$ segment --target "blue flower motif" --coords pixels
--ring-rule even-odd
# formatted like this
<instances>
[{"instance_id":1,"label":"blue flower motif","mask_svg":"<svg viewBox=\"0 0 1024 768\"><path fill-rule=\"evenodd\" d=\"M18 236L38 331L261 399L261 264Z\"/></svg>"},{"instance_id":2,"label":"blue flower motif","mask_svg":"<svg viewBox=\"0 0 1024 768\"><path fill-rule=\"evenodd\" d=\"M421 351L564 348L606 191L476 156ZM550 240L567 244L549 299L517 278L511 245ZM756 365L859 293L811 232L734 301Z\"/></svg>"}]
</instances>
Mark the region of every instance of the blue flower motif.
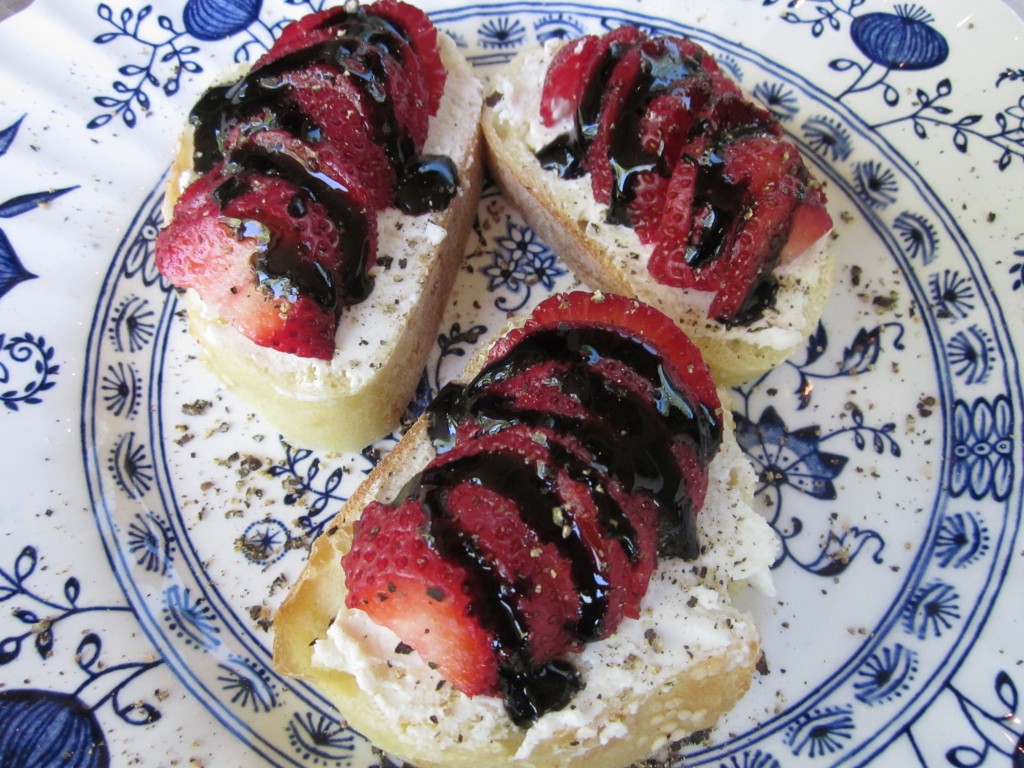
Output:
<instances>
[{"instance_id":1,"label":"blue flower motif","mask_svg":"<svg viewBox=\"0 0 1024 768\"><path fill-rule=\"evenodd\" d=\"M551 40L571 39L583 35L585 30L582 24L572 16L560 12L542 17L533 25L537 39L541 43Z\"/></svg>"},{"instance_id":2,"label":"blue flower motif","mask_svg":"<svg viewBox=\"0 0 1024 768\"><path fill-rule=\"evenodd\" d=\"M972 498L979 500L991 494L995 499L1002 501L1008 498L1013 486L1013 464L1014 430L1012 408L1006 395L999 395L991 402L981 397L971 405L962 400L955 401L953 412L953 445L951 454L950 492L954 497L969 493Z\"/></svg>"},{"instance_id":3,"label":"blue flower motif","mask_svg":"<svg viewBox=\"0 0 1024 768\"><path fill-rule=\"evenodd\" d=\"M102 377L101 391L108 412L119 418L123 416L130 419L137 415L141 393L141 384L139 376L134 367L130 364L119 362L116 366L109 365L106 374Z\"/></svg>"},{"instance_id":4,"label":"blue flower motif","mask_svg":"<svg viewBox=\"0 0 1024 768\"><path fill-rule=\"evenodd\" d=\"M189 644L206 650L220 645L221 641L217 636L221 630L215 625L215 615L212 609L201 601L193 599L191 592L188 588L183 589L177 585L173 585L164 592L164 617L170 629L175 632Z\"/></svg>"},{"instance_id":5,"label":"blue flower motif","mask_svg":"<svg viewBox=\"0 0 1024 768\"><path fill-rule=\"evenodd\" d=\"M356 741L353 732L344 726L322 714L307 712L305 714L297 713L290 720L287 727L290 741L296 752L302 755L303 759L318 764L322 762L334 762L348 759L355 749Z\"/></svg>"},{"instance_id":6,"label":"blue flower motif","mask_svg":"<svg viewBox=\"0 0 1024 768\"><path fill-rule=\"evenodd\" d=\"M923 216L908 212L904 212L898 215L892 225L903 244L904 253L910 258L921 260L922 265L927 265L936 259L938 240L934 226Z\"/></svg>"},{"instance_id":7,"label":"blue flower motif","mask_svg":"<svg viewBox=\"0 0 1024 768\"><path fill-rule=\"evenodd\" d=\"M214 41L228 37L241 31L258 19L263 0L187 0L183 13L183 23L188 33L199 40Z\"/></svg>"},{"instance_id":8,"label":"blue flower motif","mask_svg":"<svg viewBox=\"0 0 1024 768\"><path fill-rule=\"evenodd\" d=\"M905 630L922 641L929 636L939 637L960 618L959 596L951 585L940 582L935 582L917 590L904 609L903 622Z\"/></svg>"},{"instance_id":9,"label":"blue flower motif","mask_svg":"<svg viewBox=\"0 0 1024 768\"><path fill-rule=\"evenodd\" d=\"M135 443L136 436L133 431L121 436L112 449L108 466L111 473L122 490L132 498L140 498L148 492L154 483L154 468L147 454L145 445Z\"/></svg>"},{"instance_id":10,"label":"blue flower motif","mask_svg":"<svg viewBox=\"0 0 1024 768\"><path fill-rule=\"evenodd\" d=\"M798 102L794 90L781 83L765 83L758 84L754 89L753 95L764 104L767 109L780 121L790 120L798 112Z\"/></svg>"},{"instance_id":11,"label":"blue flower motif","mask_svg":"<svg viewBox=\"0 0 1024 768\"><path fill-rule=\"evenodd\" d=\"M148 300L135 296L131 296L121 302L111 320L111 324L108 332L118 352L128 350L134 353L144 348L152 339L156 332L155 313L149 306Z\"/></svg>"},{"instance_id":12,"label":"blue flower motif","mask_svg":"<svg viewBox=\"0 0 1024 768\"><path fill-rule=\"evenodd\" d=\"M873 160L857 163L854 168L854 186L859 198L871 208L880 210L888 207L897 199L898 187L895 173L890 168L885 168L878 162Z\"/></svg>"},{"instance_id":13,"label":"blue flower motif","mask_svg":"<svg viewBox=\"0 0 1024 768\"><path fill-rule=\"evenodd\" d=\"M267 712L277 706L277 695L270 681L270 677L266 670L258 666L255 662L231 656L226 663L217 665L223 671L217 678L225 691L232 692L231 700L242 707L251 709L255 712Z\"/></svg>"},{"instance_id":14,"label":"blue flower motif","mask_svg":"<svg viewBox=\"0 0 1024 768\"><path fill-rule=\"evenodd\" d=\"M150 573L166 574L171 561L171 535L162 523L151 513L144 515L137 513L133 521L129 524L127 534L127 546L138 564Z\"/></svg>"},{"instance_id":15,"label":"blue flower motif","mask_svg":"<svg viewBox=\"0 0 1024 768\"><path fill-rule=\"evenodd\" d=\"M251 562L263 565L268 565L280 559L287 550L291 537L286 527L279 520L267 519L250 524L246 529L240 540L240 548L245 557Z\"/></svg>"},{"instance_id":16,"label":"blue flower motif","mask_svg":"<svg viewBox=\"0 0 1024 768\"><path fill-rule=\"evenodd\" d=\"M808 146L815 152L834 161L846 160L852 152L852 141L849 131L840 123L828 117L822 116L817 116L808 119L802 126L803 135Z\"/></svg>"},{"instance_id":17,"label":"blue flower motif","mask_svg":"<svg viewBox=\"0 0 1024 768\"><path fill-rule=\"evenodd\" d=\"M539 284L548 291L552 290L556 279L565 274L565 270L558 264L556 256L547 246L537 239L535 233L528 226L515 224L510 217L507 221L506 235L496 239L497 250L491 252L492 262L481 270L488 278L488 290L492 292L504 287L515 293L525 292L523 301L515 307L506 306L503 296L496 304L502 309L512 310L520 308L528 301L532 285Z\"/></svg>"},{"instance_id":18,"label":"blue flower motif","mask_svg":"<svg viewBox=\"0 0 1024 768\"><path fill-rule=\"evenodd\" d=\"M760 483L756 493L760 493L769 486L778 487L787 485L800 492L819 499L830 500L837 498L836 489L832 481L839 475L847 462L847 457L821 451L819 447L821 436L820 428L815 425L790 432L774 407L769 406L762 414L760 419L756 424L741 414L734 413L737 441L756 466Z\"/></svg>"},{"instance_id":19,"label":"blue flower motif","mask_svg":"<svg viewBox=\"0 0 1024 768\"><path fill-rule=\"evenodd\" d=\"M975 514L969 513L957 513L944 518L936 539L934 554L942 568L963 568L981 557L989 549L989 537L987 529Z\"/></svg>"},{"instance_id":20,"label":"blue flower motif","mask_svg":"<svg viewBox=\"0 0 1024 768\"><path fill-rule=\"evenodd\" d=\"M937 317L945 319L957 317L962 318L966 317L974 308L973 300L976 294L972 285L971 278L963 276L957 271L945 270L940 274L933 274L929 279L929 291Z\"/></svg>"},{"instance_id":21,"label":"blue flower motif","mask_svg":"<svg viewBox=\"0 0 1024 768\"><path fill-rule=\"evenodd\" d=\"M107 768L110 764L110 756L105 737L95 714L78 698L72 694L31 689L0 689L0 766L38 766L42 768Z\"/></svg>"},{"instance_id":22,"label":"blue flower motif","mask_svg":"<svg viewBox=\"0 0 1024 768\"><path fill-rule=\"evenodd\" d=\"M911 70L922 70L937 67L947 60L949 48L944 36L929 25L934 20L925 10L914 5L896 4L894 8L895 13L879 12L866 14L855 19L850 26L851 37L859 50L873 62L888 69Z\"/></svg>"},{"instance_id":23,"label":"blue flower motif","mask_svg":"<svg viewBox=\"0 0 1024 768\"><path fill-rule=\"evenodd\" d=\"M853 684L858 699L870 705L881 703L901 695L917 672L917 657L913 651L897 643L895 646L882 649L870 657L857 672L856 680Z\"/></svg>"},{"instance_id":24,"label":"blue flower motif","mask_svg":"<svg viewBox=\"0 0 1024 768\"><path fill-rule=\"evenodd\" d=\"M847 707L838 707L812 711L800 717L788 730L785 739L794 754L798 756L806 751L809 758L813 758L830 755L842 749L855 728L852 715L852 709Z\"/></svg>"},{"instance_id":25,"label":"blue flower motif","mask_svg":"<svg viewBox=\"0 0 1024 768\"><path fill-rule=\"evenodd\" d=\"M729 762L720 764L720 768L781 768L781 763L773 756L758 749L751 752L744 752L742 757L732 756Z\"/></svg>"},{"instance_id":26,"label":"blue flower motif","mask_svg":"<svg viewBox=\"0 0 1024 768\"><path fill-rule=\"evenodd\" d=\"M510 48L522 44L526 36L526 30L519 18L501 17L497 19L485 22L478 31L481 46L485 48Z\"/></svg>"},{"instance_id":27,"label":"blue flower motif","mask_svg":"<svg viewBox=\"0 0 1024 768\"><path fill-rule=\"evenodd\" d=\"M986 382L992 369L993 361L996 351L990 335L986 330L974 324L969 329L958 331L948 342L948 359L954 374L963 378L965 383L971 385Z\"/></svg>"}]
</instances>

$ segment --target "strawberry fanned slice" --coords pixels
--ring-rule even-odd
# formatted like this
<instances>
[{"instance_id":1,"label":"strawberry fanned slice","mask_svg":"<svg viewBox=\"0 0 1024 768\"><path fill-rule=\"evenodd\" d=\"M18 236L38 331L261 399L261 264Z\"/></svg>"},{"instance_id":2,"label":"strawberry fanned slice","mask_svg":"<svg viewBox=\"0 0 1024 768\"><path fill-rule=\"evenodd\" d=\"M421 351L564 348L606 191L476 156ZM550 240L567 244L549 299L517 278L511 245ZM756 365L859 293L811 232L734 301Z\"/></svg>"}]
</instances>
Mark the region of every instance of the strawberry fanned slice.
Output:
<instances>
[{"instance_id":1,"label":"strawberry fanned slice","mask_svg":"<svg viewBox=\"0 0 1024 768\"><path fill-rule=\"evenodd\" d=\"M337 269L338 232L315 203L306 204L304 192L283 179L254 178L235 194L225 214L213 196L231 182L217 171L194 182L179 201L173 222L157 236L156 255L158 268L173 284L196 290L200 297L248 338L270 348L304 357L329 358L333 352L336 323L332 272L322 273L316 265L324 262ZM276 261L281 253L301 255L283 265ZM296 211L296 201L302 201L302 215L292 216L287 211ZM299 285L308 281L308 290L298 291Z\"/></svg>"},{"instance_id":2,"label":"strawberry fanned slice","mask_svg":"<svg viewBox=\"0 0 1024 768\"><path fill-rule=\"evenodd\" d=\"M592 294L582 290L554 295L540 303L523 326L512 331L493 345L488 357L491 362L505 355L524 338L536 330L592 326L612 330L655 350L661 357L667 376L692 396L697 403L710 412L718 411L721 406L714 382L699 350L680 328L661 312L636 300L613 294Z\"/></svg>"},{"instance_id":3,"label":"strawberry fanned slice","mask_svg":"<svg viewBox=\"0 0 1024 768\"><path fill-rule=\"evenodd\" d=\"M430 115L436 115L444 90L447 73L439 53L437 41L437 31L425 13L415 6L396 0L381 0L368 6L367 10L393 23L404 32L419 61L418 64L427 94L426 106Z\"/></svg>"},{"instance_id":4,"label":"strawberry fanned slice","mask_svg":"<svg viewBox=\"0 0 1024 768\"><path fill-rule=\"evenodd\" d=\"M178 287L195 288L205 303L256 344L303 357L331 359L340 310L365 299L374 285L368 271L375 263L377 214L395 203L402 178L414 171L427 135L430 111L436 111L447 78L437 47L436 31L422 12L401 2L385 1L353 10L335 9L312 14L286 27L272 49L236 84L211 88L193 108L196 168L207 175L189 188L176 208L175 219L157 240L157 261L167 278ZM448 205L444 190L429 190L427 207Z\"/></svg>"},{"instance_id":5,"label":"strawberry fanned slice","mask_svg":"<svg viewBox=\"0 0 1024 768\"><path fill-rule=\"evenodd\" d=\"M749 100L700 45L684 37L649 37L620 27L602 38L567 44L556 54L547 71L539 116L548 126L576 111L575 135L554 141L537 155L544 167L568 177L589 172L595 200L608 206L607 221L633 227L642 243L654 246L649 269L655 279L667 285L713 292L708 315L730 325L746 323L759 316L772 303L777 282L772 273L775 267L804 253L832 227L821 186L812 180L794 145L785 138L780 123L769 111ZM780 168L763 161L753 176L722 167L723 159L742 152L750 139L764 139L780 147ZM753 215L763 220L743 223Z\"/></svg>"},{"instance_id":6,"label":"strawberry fanned slice","mask_svg":"<svg viewBox=\"0 0 1024 768\"><path fill-rule=\"evenodd\" d=\"M349 590L347 604L391 628L461 692L471 695L500 693L513 722L525 726L545 712L565 706L581 681L565 655L611 635L625 619L637 618L659 555L693 558L698 553L694 516L707 491L707 466L721 441L717 393L698 351L678 327L656 309L623 297L578 292L553 296L538 306L528 321L492 347L488 362L472 383L447 387L428 410L438 455L406 485L393 507L374 503L361 514L350 552L342 558Z\"/></svg>"},{"instance_id":7,"label":"strawberry fanned slice","mask_svg":"<svg viewBox=\"0 0 1024 768\"><path fill-rule=\"evenodd\" d=\"M364 510L357 524L351 549L343 558L347 590L346 603L349 607L362 609L377 623L391 630L457 689L469 695L497 694L499 682L494 637L478 620L474 598L478 593L469 570L462 564L443 557L430 542L430 518L417 500L411 499L396 507L373 502Z\"/></svg>"}]
</instances>

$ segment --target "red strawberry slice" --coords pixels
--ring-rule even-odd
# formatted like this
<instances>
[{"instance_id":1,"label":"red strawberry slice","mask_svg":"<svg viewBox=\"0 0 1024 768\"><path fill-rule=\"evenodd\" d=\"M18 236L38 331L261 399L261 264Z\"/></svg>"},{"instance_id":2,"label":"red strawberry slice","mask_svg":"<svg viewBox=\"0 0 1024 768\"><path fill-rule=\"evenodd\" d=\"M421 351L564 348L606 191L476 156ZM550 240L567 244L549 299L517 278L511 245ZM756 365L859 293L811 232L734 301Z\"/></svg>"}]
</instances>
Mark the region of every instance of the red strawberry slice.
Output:
<instances>
[{"instance_id":1,"label":"red strawberry slice","mask_svg":"<svg viewBox=\"0 0 1024 768\"><path fill-rule=\"evenodd\" d=\"M572 631L580 616L580 602L572 577L571 564L555 544L541 539L536 530L525 522L523 513L502 487L492 488L477 482L463 481L444 492L444 503L459 530L471 539L480 555L485 558L495 578L503 584L504 599L518 614L525 630L524 636L513 636L533 664L544 664L564 654L566 650L578 646ZM475 451L491 448L469 442L459 452L447 455L435 467L458 468L463 463L475 464ZM505 477L509 480L520 479L514 471ZM506 454L511 462L517 460L513 451ZM495 462L494 454L488 451L488 461Z\"/></svg>"},{"instance_id":2,"label":"red strawberry slice","mask_svg":"<svg viewBox=\"0 0 1024 768\"><path fill-rule=\"evenodd\" d=\"M600 37L593 35L589 35L577 39L563 46L554 56L546 74L541 99L541 117L544 124L550 127L559 121L575 114L583 96L584 91L600 61L604 49Z\"/></svg>"},{"instance_id":3,"label":"red strawberry slice","mask_svg":"<svg viewBox=\"0 0 1024 768\"><path fill-rule=\"evenodd\" d=\"M527 425L514 425L493 434L486 434L458 445L440 460L443 464L468 456L483 457L505 456L513 460L505 463L513 477L503 479L503 491L518 504L520 513L544 540L559 548L572 565L576 590L582 598L580 622L576 629L585 641L607 636L620 622L632 591L632 566L621 541L609 535L599 504L604 500L595 488L602 484L595 479L594 488L574 477L566 465L581 464L579 458L564 448L556 449L558 438L553 431Z\"/></svg>"},{"instance_id":4,"label":"red strawberry slice","mask_svg":"<svg viewBox=\"0 0 1024 768\"><path fill-rule=\"evenodd\" d=\"M203 300L248 338L264 346L304 357L330 358L333 353L337 317L328 292L313 264L322 259L329 266L337 262L337 232L315 204L306 205L302 216L289 215L294 200L305 200L303 192L284 180L256 178L248 182L249 190L235 198L223 216L212 192L226 180L219 171L198 179L183 195L172 223L157 236L156 247L157 266L167 279L181 288L194 288ZM307 279L315 282L329 296L319 303L307 293L296 293L296 286ZM279 269L276 260L281 253L292 254L285 269Z\"/></svg>"},{"instance_id":5,"label":"red strawberry slice","mask_svg":"<svg viewBox=\"0 0 1024 768\"><path fill-rule=\"evenodd\" d=\"M619 122L625 118L624 111L642 73L643 54L638 46L632 46L625 51L612 71L601 102L601 108L597 131L587 153L584 167L591 175L591 182L594 197L601 203L608 205L613 199L613 187L618 181L611 161L612 143L620 129Z\"/></svg>"},{"instance_id":6,"label":"red strawberry slice","mask_svg":"<svg viewBox=\"0 0 1024 768\"><path fill-rule=\"evenodd\" d=\"M474 604L477 589L466 566L442 557L431 543L427 515L417 500L411 499L396 507L374 502L365 508L356 526L351 549L342 559L347 585L346 606L366 612L373 621L391 630L457 689L468 695L496 695L498 691L498 663L493 635L480 624Z\"/></svg>"},{"instance_id":7,"label":"red strawberry slice","mask_svg":"<svg viewBox=\"0 0 1024 768\"><path fill-rule=\"evenodd\" d=\"M805 196L797 205L791 221L789 237L780 254L779 263L785 264L803 253L832 229L832 220L825 206L825 199L820 184L810 180L805 189Z\"/></svg>"},{"instance_id":8,"label":"red strawberry slice","mask_svg":"<svg viewBox=\"0 0 1024 768\"><path fill-rule=\"evenodd\" d=\"M319 152L327 142L337 158L336 164L345 168L351 179L350 183L365 193L367 206L374 210L384 209L391 205L396 177L396 173L382 144L376 141L375 111L366 109L362 96L346 77L341 77L324 66L290 74L285 80L296 85L290 96L299 108L320 130L322 139L313 146Z\"/></svg>"},{"instance_id":9,"label":"red strawberry slice","mask_svg":"<svg viewBox=\"0 0 1024 768\"><path fill-rule=\"evenodd\" d=\"M426 14L420 9L412 5L396 0L379 0L365 7L367 12L388 20L404 31L413 50L418 58L427 95L427 107L430 115L436 115L444 91L447 73L439 52L437 38L438 32Z\"/></svg>"},{"instance_id":10,"label":"red strawberry slice","mask_svg":"<svg viewBox=\"0 0 1024 768\"><path fill-rule=\"evenodd\" d=\"M356 169L348 165L342 153L329 142L321 142L314 147L284 131L268 130L250 135L244 146L236 142L232 157L248 155L259 168L273 175L284 177L305 187L312 197L324 207L327 216L341 231L338 237L339 246L343 249L338 264L338 291L343 304L353 304L365 298L371 286L366 283L366 271L375 263L377 234L374 210L367 196L371 191L362 186Z\"/></svg>"},{"instance_id":11,"label":"red strawberry slice","mask_svg":"<svg viewBox=\"0 0 1024 768\"><path fill-rule=\"evenodd\" d=\"M709 316L728 320L737 317L753 301L758 290L772 280L771 273L785 249L789 258L823 235L832 226L818 188L806 185L807 173L797 149L787 140L759 131L755 123L754 135L734 139L718 150L721 161L677 165L678 181L670 184L669 205L662 219L662 234L653 252L649 268L656 279L667 284L714 292ZM727 96L718 103L727 105L719 115L725 130L745 131L751 126L744 114L756 116Z\"/></svg>"},{"instance_id":12,"label":"red strawberry slice","mask_svg":"<svg viewBox=\"0 0 1024 768\"><path fill-rule=\"evenodd\" d=\"M614 294L594 294L583 291L556 294L547 298L538 305L522 328L514 330L494 345L487 359L492 361L504 355L528 334L538 329L592 326L616 331L645 345L660 355L668 379L689 394L704 408L713 413L720 408L720 400L707 367L699 350L680 328L661 312L641 302Z\"/></svg>"},{"instance_id":13,"label":"red strawberry slice","mask_svg":"<svg viewBox=\"0 0 1024 768\"><path fill-rule=\"evenodd\" d=\"M353 33L364 37L374 36L374 42L385 43L392 51L396 60L401 63L411 79L417 102L427 107L428 115L436 114L443 93L447 75L437 47L437 32L426 15L419 9L411 5L393 0L383 0L362 7L354 14L341 7L310 14L286 26L270 50L255 63L257 68L307 47L333 39L337 36L339 28L352 23ZM378 16L379 20L376 24L370 19L371 29L359 29L358 20ZM388 27L396 32L398 39L387 34Z\"/></svg>"}]
</instances>

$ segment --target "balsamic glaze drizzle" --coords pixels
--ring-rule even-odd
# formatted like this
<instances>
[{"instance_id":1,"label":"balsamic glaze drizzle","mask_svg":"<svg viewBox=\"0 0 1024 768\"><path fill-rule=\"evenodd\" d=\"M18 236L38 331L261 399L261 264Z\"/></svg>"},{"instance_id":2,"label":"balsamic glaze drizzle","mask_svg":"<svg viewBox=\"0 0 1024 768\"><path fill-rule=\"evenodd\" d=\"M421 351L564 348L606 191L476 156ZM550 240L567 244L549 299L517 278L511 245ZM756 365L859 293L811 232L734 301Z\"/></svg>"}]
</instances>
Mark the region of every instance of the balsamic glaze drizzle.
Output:
<instances>
[{"instance_id":1,"label":"balsamic glaze drizzle","mask_svg":"<svg viewBox=\"0 0 1024 768\"><path fill-rule=\"evenodd\" d=\"M632 91L628 96L610 136L609 157L613 173L607 222L630 227L629 205L634 200L636 179L643 172L654 171L665 177L670 175L667 164L658 154L644 149L640 140L643 119L649 103L661 94L672 93L689 99L687 91L694 86L700 88L701 62L694 57L682 55L674 45L639 45L642 60L640 74ZM724 176L722 158L725 145L745 135L762 131L763 127L756 120L738 129L711 135L707 148L701 157L684 157L678 161L696 164L695 216L702 224L700 240L686 247L684 258L690 267L699 268L722 256L727 234L736 221L751 209L743 203L745 189L737 186ZM580 178L586 173L585 158L599 127L604 89L613 69L628 49L628 45L613 45L605 53L596 75L586 86L574 119L573 130L556 138L535 154L541 166L565 179ZM778 286L778 279L766 272L758 281L735 316L716 319L728 326L748 325L758 319L774 304ZM690 139L708 131L706 121L697 120L690 130Z\"/></svg>"},{"instance_id":2,"label":"balsamic glaze drizzle","mask_svg":"<svg viewBox=\"0 0 1024 768\"><path fill-rule=\"evenodd\" d=\"M698 554L694 511L671 444L680 440L693 448L702 462L708 462L719 448L722 426L716 414L692 400L668 379L659 356L644 344L611 331L595 327L561 328L534 331L467 385L447 385L429 407L430 436L440 455L453 447L459 426L469 422L476 434L496 433L518 423L574 438L593 458L593 472L562 440L538 437L551 454L551 459L590 489L605 536L618 542L633 561L640 555L635 533L624 510L598 482L605 473L619 481L627 493L649 493L659 504L659 556L693 558ZM580 681L566 662L538 667L531 661L525 624L516 607L516 586L502 582L465 534L454 524L444 501L444 490L464 482L472 482L510 499L541 540L555 545L571 564L574 584L581 597L581 616L574 629L575 638L583 643L601 636L610 588L602 573L599 554L590 551L569 518L566 530L554 521L551 511L560 505L552 468L510 452L484 451L447 462L442 461L409 482L396 504L410 497L419 498L430 520L429 538L443 557L450 557L477 575L480 620L495 633L500 660L499 669L507 710L515 722L525 728L543 713L566 705ZM516 407L510 398L492 393L492 387L551 359L562 364L546 371L548 383L577 398L591 417L584 419ZM598 373L593 366L603 359L624 363L648 381L656 397L656 408L638 394Z\"/></svg>"},{"instance_id":3,"label":"balsamic glaze drizzle","mask_svg":"<svg viewBox=\"0 0 1024 768\"><path fill-rule=\"evenodd\" d=\"M270 233L270 242L256 253L253 264L259 283L276 296L310 295L323 309L338 312L344 307L364 300L373 289L373 279L366 273L370 264L368 212L357 205L343 185L284 150L276 152L254 148L244 140L260 130L282 130L314 147L324 132L292 99L287 74L317 64L329 65L359 88L373 134L396 173L395 206L412 215L445 209L458 191L457 171L449 157L417 155L412 138L401 127L387 89L387 56L401 64L410 43L407 33L389 21L359 9L353 13L340 8L326 14L318 28L340 28L336 36L291 52L255 69L232 84L210 88L196 103L189 117L194 129L193 167L204 174L223 162L228 176L213 195L221 209L247 190L254 174L283 177L299 190L288 209L292 216L306 215L305 197L320 203L337 228L343 253L337 281L330 270L301 256L302 247L280 233ZM241 124L242 139L234 148L226 148L229 131Z\"/></svg>"}]
</instances>

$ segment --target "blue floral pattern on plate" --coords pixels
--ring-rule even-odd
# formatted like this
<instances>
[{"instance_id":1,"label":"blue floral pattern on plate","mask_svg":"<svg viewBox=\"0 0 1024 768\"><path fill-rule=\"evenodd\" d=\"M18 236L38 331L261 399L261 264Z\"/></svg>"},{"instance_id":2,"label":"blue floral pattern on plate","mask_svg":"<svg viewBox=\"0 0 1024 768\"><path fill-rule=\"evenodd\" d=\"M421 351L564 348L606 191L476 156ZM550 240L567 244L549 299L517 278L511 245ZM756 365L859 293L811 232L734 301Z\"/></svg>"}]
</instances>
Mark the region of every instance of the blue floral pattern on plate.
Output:
<instances>
[{"instance_id":1,"label":"blue floral pattern on plate","mask_svg":"<svg viewBox=\"0 0 1024 768\"><path fill-rule=\"evenodd\" d=\"M779 595L751 602L765 635L766 671L709 743L686 747L685 764L737 768L853 764L986 766L1020 759L1020 672L1009 657L983 660L969 651L1005 600L1021 513L1022 399L1016 343L1024 251L1010 244L983 262L955 210L933 189L936 170L914 159L941 144L990 166L993 178L1020 177L1024 120L1019 61L987 59L977 77L993 89L981 108L965 108L966 73L950 69L961 45L948 14L931 4L891 6L866 0L817 0L812 3L736 0L751 22L728 22L729 13L709 9L700 28L668 11L655 15L567 3L446 7L432 14L484 74L529 45L635 23L648 29L692 35L780 119L827 182L838 226L839 285L829 311L803 351L771 373L732 392L737 434L759 477L755 499L784 544L774 571ZM0 600L15 609L0 627L0 666L46 670L69 659L77 684L7 687L0 695L0 755L48 765L57 746L86 766L115 764L109 745L124 726L161 728L170 703L126 696L130 684L169 669L185 695L203 703L249 764L360 766L385 765L312 688L279 677L269 665L272 611L301 566L306 546L398 435L349 456L327 455L284 443L222 392L193 358L179 303L152 265L153 237L163 223L161 177L139 181L151 193L122 207L105 279L96 291L82 386L82 440L86 480L98 530L124 598L90 608L74 568L60 588L64 599L31 589L37 549L20 538L0 569ZM286 19L321 6L297 0L188 0L155 5L98 3L82 36L104 62L75 118L91 138L140 134L155 117L171 114L177 124L212 61L250 61L268 46ZM478 211L477 231L456 290L475 311L445 317L409 419L511 312L525 311L548 293L573 285L573 275L491 187ZM0 354L17 340L21 357L0 358L0 377L29 370L38 394L67 372L47 335L0 327ZM114 636L97 629L80 634L77 647L62 627L81 616L132 616L157 652L149 658L100 663ZM13 302L42 261L27 239L0 233L0 301ZM76 187L26 194L17 189L0 210L19 218ZM772 59L772 35L805 47L806 68ZM0 155L20 149L30 113L0 132ZM3 397L10 418L26 418L40 399ZM42 714L48 725L14 731L4 727Z\"/></svg>"}]
</instances>

